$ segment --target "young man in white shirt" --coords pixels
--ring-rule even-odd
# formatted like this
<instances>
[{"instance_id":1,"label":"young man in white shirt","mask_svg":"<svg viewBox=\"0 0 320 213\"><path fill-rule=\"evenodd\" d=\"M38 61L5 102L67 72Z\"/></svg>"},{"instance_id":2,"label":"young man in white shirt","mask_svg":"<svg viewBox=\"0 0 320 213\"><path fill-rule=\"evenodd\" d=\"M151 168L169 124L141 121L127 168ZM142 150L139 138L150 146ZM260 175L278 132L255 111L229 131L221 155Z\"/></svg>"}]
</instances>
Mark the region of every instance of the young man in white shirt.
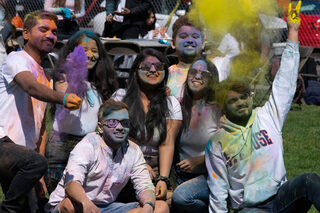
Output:
<instances>
[{"instance_id":1,"label":"young man in white shirt","mask_svg":"<svg viewBox=\"0 0 320 213\"><path fill-rule=\"evenodd\" d=\"M127 139L129 131L129 117L128 108L126 104L109 99L100 107L98 115L98 129L99 133L90 133L81 140L75 147L71 153L63 176L56 189L52 193L48 205L48 211L53 213L60 212L107 212L117 213L132 212L169 212L168 205L163 201L155 201L154 188L146 164L139 146ZM123 203L115 202L118 195L127 183L130 178L134 186L137 198L139 202Z\"/></svg>"},{"instance_id":2,"label":"young man in white shirt","mask_svg":"<svg viewBox=\"0 0 320 213\"><path fill-rule=\"evenodd\" d=\"M27 15L24 24L23 36L25 40L24 50L10 53L4 61L0 74L0 162L0 177L1 185L5 195L0 208L0 212L26 212L26 198L28 193L44 174L47 166L46 159L35 151L36 150L44 155L45 139L46 135L45 128L45 113L47 102L58 104L62 104L69 109L78 109L82 100L74 94L65 94L52 90L50 81L40 64L47 53L53 49L57 39L56 33L57 29L56 24L57 19L55 14L43 11L37 11ZM44 197L45 189L44 184L42 181L42 194Z\"/></svg>"},{"instance_id":3,"label":"young man in white shirt","mask_svg":"<svg viewBox=\"0 0 320 213\"><path fill-rule=\"evenodd\" d=\"M280 67L274 81L269 99L263 107L258 109L253 109L253 103L249 86L238 80L227 79L221 86L221 90L217 94L221 99L222 106L226 114L221 120L221 127L208 143L206 149L206 164L208 172L208 185L210 189L210 212L228 212L233 209L240 213L245 212L280 212L284 213L297 212L307 212L313 203L318 212L320 208L320 177L316 174L304 174L287 181L283 155L283 146L281 131L295 93L299 63L299 54L298 31L300 23L299 14L299 9L293 11L289 14L288 25L289 31L287 45L283 53Z\"/></svg>"}]
</instances>

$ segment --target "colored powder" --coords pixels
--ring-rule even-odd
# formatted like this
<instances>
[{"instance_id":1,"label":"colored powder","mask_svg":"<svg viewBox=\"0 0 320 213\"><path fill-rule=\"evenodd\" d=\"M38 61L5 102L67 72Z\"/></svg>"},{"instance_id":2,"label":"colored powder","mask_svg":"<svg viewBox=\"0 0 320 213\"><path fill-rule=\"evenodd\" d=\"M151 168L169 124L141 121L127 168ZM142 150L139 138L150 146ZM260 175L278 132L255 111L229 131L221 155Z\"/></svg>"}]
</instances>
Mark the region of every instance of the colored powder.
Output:
<instances>
[{"instance_id":1,"label":"colored powder","mask_svg":"<svg viewBox=\"0 0 320 213\"><path fill-rule=\"evenodd\" d=\"M87 90L87 86L86 82L88 79L87 56L84 48L80 45L75 48L73 52L69 54L66 60L66 62L58 69L62 69L66 75L66 77L68 84L67 93L74 93L80 97L83 98L85 95ZM65 115L70 112L69 110L65 108L61 108L61 110L57 111L57 121L59 124L61 120L64 119Z\"/></svg>"},{"instance_id":2,"label":"colored powder","mask_svg":"<svg viewBox=\"0 0 320 213\"><path fill-rule=\"evenodd\" d=\"M190 9L189 16L190 20L196 25L205 29L206 40L218 42L229 32L239 42L241 51L240 55L235 57L231 64L231 72L229 78L236 79L246 78L251 85L259 82L269 70L269 60L262 60L261 53L261 47L262 41L270 41L274 38L267 33L258 16L262 14L271 18L278 17L281 12L283 15L283 9L287 4L287 0L281 0L281 5L277 2L273 0L199 0L194 1ZM216 50L212 50L211 52L216 52Z\"/></svg>"}]
</instances>

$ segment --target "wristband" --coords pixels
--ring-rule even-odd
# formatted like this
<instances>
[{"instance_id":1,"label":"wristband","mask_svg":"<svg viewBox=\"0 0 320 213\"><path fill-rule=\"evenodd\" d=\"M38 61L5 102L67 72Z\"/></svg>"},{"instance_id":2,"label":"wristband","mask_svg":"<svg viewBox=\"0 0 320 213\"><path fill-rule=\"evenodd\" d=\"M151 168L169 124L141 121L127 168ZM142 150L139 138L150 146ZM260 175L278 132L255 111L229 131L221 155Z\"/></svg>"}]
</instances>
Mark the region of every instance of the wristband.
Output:
<instances>
[{"instance_id":1,"label":"wristband","mask_svg":"<svg viewBox=\"0 0 320 213\"><path fill-rule=\"evenodd\" d=\"M157 177L156 182L157 184L160 180L165 182L167 186L167 188L170 188L171 186L170 181L168 177L162 176L161 175Z\"/></svg>"},{"instance_id":2,"label":"wristband","mask_svg":"<svg viewBox=\"0 0 320 213\"><path fill-rule=\"evenodd\" d=\"M155 208L155 204L153 202L149 201L145 202L143 206L146 206L144 205L148 204L152 207L153 211Z\"/></svg>"},{"instance_id":3,"label":"wristband","mask_svg":"<svg viewBox=\"0 0 320 213\"><path fill-rule=\"evenodd\" d=\"M66 93L65 94L63 98L63 106L66 107L66 102L65 104L66 101L66 97L70 94Z\"/></svg>"}]
</instances>

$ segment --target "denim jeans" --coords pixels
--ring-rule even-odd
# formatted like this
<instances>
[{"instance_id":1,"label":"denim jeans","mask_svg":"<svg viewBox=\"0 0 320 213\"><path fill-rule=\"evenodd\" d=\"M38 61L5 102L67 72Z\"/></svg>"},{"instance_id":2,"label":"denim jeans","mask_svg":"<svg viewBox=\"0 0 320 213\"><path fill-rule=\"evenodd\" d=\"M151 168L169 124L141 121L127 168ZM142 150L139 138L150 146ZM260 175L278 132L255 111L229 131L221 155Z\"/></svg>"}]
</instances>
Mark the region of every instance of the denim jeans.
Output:
<instances>
[{"instance_id":1,"label":"denim jeans","mask_svg":"<svg viewBox=\"0 0 320 213\"><path fill-rule=\"evenodd\" d=\"M279 189L277 194L262 204L260 204L252 208L245 208L238 212L242 213L268 212L283 213L307 213L313 203L315 207L320 212L320 177L317 175L312 173L308 173L296 177L288 181L282 185Z\"/></svg>"},{"instance_id":2,"label":"denim jeans","mask_svg":"<svg viewBox=\"0 0 320 213\"><path fill-rule=\"evenodd\" d=\"M100 208L101 213L124 213L128 211L138 207L139 203L138 202L122 203L117 202L113 202L113 203L106 205L98 205L99 210Z\"/></svg>"},{"instance_id":3,"label":"denim jeans","mask_svg":"<svg viewBox=\"0 0 320 213\"><path fill-rule=\"evenodd\" d=\"M175 211L184 212L199 212L203 213L208 212L209 194L209 188L208 188L206 175L202 174L204 175L199 175L184 182L177 186L173 193L172 198L172 204ZM181 171L177 173L177 182L182 179L178 177ZM184 179L186 178L181 178Z\"/></svg>"},{"instance_id":4,"label":"denim jeans","mask_svg":"<svg viewBox=\"0 0 320 213\"><path fill-rule=\"evenodd\" d=\"M26 212L25 208L27 200L27 195L34 186L45 173L47 168L47 162L45 158L41 155L23 146L17 145L13 142L8 137L0 138L0 180L3 191L5 195L1 205L0 212Z\"/></svg>"}]
</instances>

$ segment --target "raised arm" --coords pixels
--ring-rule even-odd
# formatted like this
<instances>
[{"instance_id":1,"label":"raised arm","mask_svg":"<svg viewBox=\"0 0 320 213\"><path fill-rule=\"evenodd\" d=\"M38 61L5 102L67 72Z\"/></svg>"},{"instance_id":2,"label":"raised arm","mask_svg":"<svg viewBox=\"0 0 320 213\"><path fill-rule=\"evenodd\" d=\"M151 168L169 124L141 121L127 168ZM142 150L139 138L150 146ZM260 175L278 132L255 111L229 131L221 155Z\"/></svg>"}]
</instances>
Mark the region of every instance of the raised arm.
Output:
<instances>
[{"instance_id":1,"label":"raised arm","mask_svg":"<svg viewBox=\"0 0 320 213\"><path fill-rule=\"evenodd\" d=\"M288 26L289 31L288 35L288 39L286 47L281 58L281 64L274 81L272 87L272 92L268 101L262 109L267 112L264 114L271 114L275 124L276 124L278 131L281 131L288 112L290 108L292 100L294 96L296 89L296 85L298 73L299 62L300 58L299 49L298 34L300 23L299 12L301 3L300 0L295 10L291 10L291 3L289 7Z\"/></svg>"}]
</instances>

